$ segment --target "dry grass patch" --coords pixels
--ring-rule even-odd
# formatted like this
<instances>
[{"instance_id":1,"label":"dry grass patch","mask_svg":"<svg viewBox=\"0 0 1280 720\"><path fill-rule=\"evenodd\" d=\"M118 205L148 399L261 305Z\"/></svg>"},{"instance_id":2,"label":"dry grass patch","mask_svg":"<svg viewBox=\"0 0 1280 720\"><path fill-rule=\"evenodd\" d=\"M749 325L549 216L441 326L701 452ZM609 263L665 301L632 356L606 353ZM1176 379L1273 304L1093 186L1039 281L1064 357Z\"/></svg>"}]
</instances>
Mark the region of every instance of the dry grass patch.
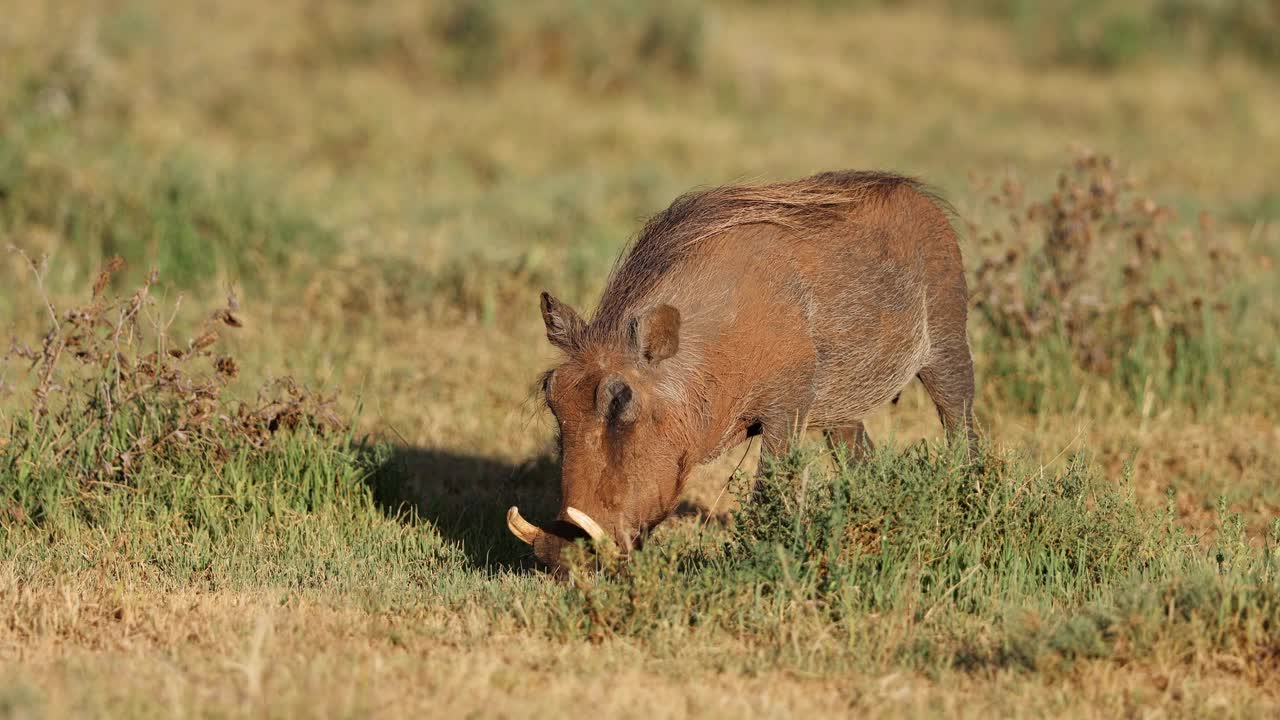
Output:
<instances>
[{"instance_id":1,"label":"dry grass patch","mask_svg":"<svg viewBox=\"0 0 1280 720\"><path fill-rule=\"evenodd\" d=\"M708 648L691 661L654 661L644 649L623 641L592 645L533 642L517 634L483 638L486 631L463 618L402 617L353 609L340 601L278 593L198 593L184 590L162 597L143 588L124 591L89 587L24 590L15 597L12 575L5 571L0 594L13 607L0 635L0 695L9 717L229 715L399 717L412 713L501 717L546 712L585 702L611 717L770 717L856 713L867 717L1032 717L1063 713L1079 717L1115 717L1141 708L1175 717L1255 717L1275 712L1280 702L1273 690L1241 680L1231 658L1221 657L1204 669L1188 668L1173 659L1157 658L1119 670L1106 663L1086 663L1051 684L1007 672L982 678L950 673L932 677L911 673L841 673L818 678L779 672L743 673L716 668L714 653L739 651L730 646Z\"/></svg>"}]
</instances>

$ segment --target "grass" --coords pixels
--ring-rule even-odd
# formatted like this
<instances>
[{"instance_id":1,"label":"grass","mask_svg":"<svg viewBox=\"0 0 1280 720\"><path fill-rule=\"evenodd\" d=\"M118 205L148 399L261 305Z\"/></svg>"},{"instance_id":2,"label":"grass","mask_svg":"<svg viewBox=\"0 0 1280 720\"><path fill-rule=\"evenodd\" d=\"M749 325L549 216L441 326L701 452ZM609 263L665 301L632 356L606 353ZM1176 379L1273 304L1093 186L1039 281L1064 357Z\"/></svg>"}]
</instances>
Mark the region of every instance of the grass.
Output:
<instances>
[{"instance_id":1,"label":"grass","mask_svg":"<svg viewBox=\"0 0 1280 720\"><path fill-rule=\"evenodd\" d=\"M1103 479L1081 455L1056 472L1018 458L972 467L961 454L922 447L823 470L818 457L798 454L768 469L766 499L742 507L728 532L685 524L667 533L629 564L578 576L577 584L561 585L529 573L512 540L479 562L445 539L446 527L385 513L366 484L387 461L385 450L363 450L303 431L257 452L235 452L225 464L191 463L184 454L157 459L131 483L75 484L9 471L12 498L4 535L3 592L14 610L6 626L10 651L74 645L101 634L158 660L171 652L199 657L201 645L226 639L177 638L176 608L192 602L197 635L220 627L248 643L235 678L220 678L183 700L198 714L232 711L315 712L322 706L295 695L288 668L263 653L274 624L303 616L321 620L322 628L290 627L288 645L308 635L343 648L350 634L328 624L335 615L359 628L358 664L439 648L500 648L511 643L609 649L604 668L633 655L658 676L704 661L728 676L873 677L905 671L948 687L978 678L1071 683L1092 663L1138 666L1155 657L1185 670L1188 656L1230 657L1240 663L1236 676L1264 688L1279 659L1280 523L1257 545L1251 545L1239 517L1224 511L1216 540L1197 539L1178 526L1172 505L1163 512L1141 509L1130 486ZM351 713L408 701L361 683L346 697ZM6 689L18 712L64 701L17 684ZM537 673L494 677L493 694L518 696L538 686ZM115 710L160 715L172 701L125 694ZM252 625L230 621L225 612L247 602L258 616ZM75 667L54 665L43 676L54 683ZM267 682L285 695L264 694Z\"/></svg>"},{"instance_id":2,"label":"grass","mask_svg":"<svg viewBox=\"0 0 1280 720\"><path fill-rule=\"evenodd\" d=\"M288 268L293 249L307 246L319 259L332 252L335 242L333 234L302 214L284 207L264 192L265 182L238 173L208 177L193 159L178 155L152 168L129 156L128 146L112 148L113 160L99 173L46 159L29 148L57 142L43 138L40 128L18 128L10 138L0 138L0 191L6 199L0 219L0 227L22 249L38 245L41 251L67 253L66 263L86 275L112 255L146 260L182 288L197 288L219 277L234 278L239 282L261 282L264 267L279 275ZM47 243L51 237L59 242L52 248Z\"/></svg>"},{"instance_id":3,"label":"grass","mask_svg":"<svg viewBox=\"0 0 1280 720\"><path fill-rule=\"evenodd\" d=\"M0 3L0 247L0 325L10 337L0 375L0 716L548 714L587 704L606 715L1116 716L1149 712L1188 717L1273 715L1280 654L1280 491L1275 210L1280 100L1240 4L1147 4L1124 11L1089 3L956 10L951 4L533 3L514 11L490 2L220 5L217 13L143 0L120 5ZM741 447L697 473L679 511L629 564L594 557L569 585L547 579L503 524L511 503L540 518L554 511L559 470L546 417L527 397L537 373L552 361L535 304L541 288L589 307L617 250L645 217L690 187L742 179L792 177L835 167L883 167L925 176L954 202L975 298L971 323L989 457L975 465L945 447L930 403L917 385L867 424L880 449L866 464L831 458L809 445L765 468L763 496L745 491L758 451Z\"/></svg>"},{"instance_id":4,"label":"grass","mask_svg":"<svg viewBox=\"0 0 1280 720\"><path fill-rule=\"evenodd\" d=\"M1027 61L1044 65L1067 64L1104 72L1157 58L1170 62L1214 62L1226 56L1239 56L1261 64L1274 64L1280 57L1274 44L1267 39L1280 21L1280 8L1265 0L1145 0L1121 6L1093 0L1073 0L1045 3L1030 0L985 0L981 2L936 2L928 4L959 13L973 13L1002 21L1013 29ZM837 8L848 4L836 0L818 0L816 6Z\"/></svg>"}]
</instances>

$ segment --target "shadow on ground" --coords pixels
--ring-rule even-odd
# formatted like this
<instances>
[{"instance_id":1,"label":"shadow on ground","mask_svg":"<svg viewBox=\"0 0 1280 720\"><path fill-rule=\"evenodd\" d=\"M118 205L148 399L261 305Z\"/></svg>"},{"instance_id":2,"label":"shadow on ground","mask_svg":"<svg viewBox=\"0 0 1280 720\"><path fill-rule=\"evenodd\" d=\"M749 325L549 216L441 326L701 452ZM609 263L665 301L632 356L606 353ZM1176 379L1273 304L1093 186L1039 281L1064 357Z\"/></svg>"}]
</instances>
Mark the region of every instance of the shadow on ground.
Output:
<instances>
[{"instance_id":1,"label":"shadow on ground","mask_svg":"<svg viewBox=\"0 0 1280 720\"><path fill-rule=\"evenodd\" d=\"M518 505L525 517L539 521L549 520L558 510L560 468L558 460L547 453L519 464L443 449L408 447L395 447L389 450L371 450L379 460L369 482L377 502L390 516L411 517L432 523L445 539L460 546L474 567L490 570L530 571L537 567L529 548L511 535L506 526L506 511L513 505Z\"/></svg>"},{"instance_id":2,"label":"shadow on ground","mask_svg":"<svg viewBox=\"0 0 1280 720\"><path fill-rule=\"evenodd\" d=\"M377 464L369 482L377 502L388 515L430 522L444 539L459 546L476 569L530 572L539 568L528 546L513 537L506 526L506 511L515 504L526 518L542 523L550 521L559 510L560 465L557 457L545 453L520 464L444 449L410 447L368 448ZM673 514L673 518L692 518L723 526L733 501L723 495L726 479L734 466L729 462L697 469L686 494Z\"/></svg>"}]
</instances>

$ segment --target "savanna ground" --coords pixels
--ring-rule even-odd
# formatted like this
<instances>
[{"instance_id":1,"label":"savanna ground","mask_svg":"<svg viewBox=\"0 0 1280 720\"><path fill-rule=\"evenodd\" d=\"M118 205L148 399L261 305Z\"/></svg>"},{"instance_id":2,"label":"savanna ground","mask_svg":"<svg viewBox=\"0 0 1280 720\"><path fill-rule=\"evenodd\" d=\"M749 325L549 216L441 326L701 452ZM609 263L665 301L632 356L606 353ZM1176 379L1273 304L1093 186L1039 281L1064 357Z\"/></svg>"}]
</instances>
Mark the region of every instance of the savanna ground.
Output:
<instances>
[{"instance_id":1,"label":"savanna ground","mask_svg":"<svg viewBox=\"0 0 1280 720\"><path fill-rule=\"evenodd\" d=\"M516 716L566 711L649 717L844 714L875 716L1255 716L1280 714L1280 307L1280 86L1275 82L1280 8L1271 2L1015 3L576 3L150 2L0 2L0 246L0 315L7 353L0 369L0 715ZM792 177L840 167L893 169L927 178L954 202L975 297L971 321L988 455L975 463L948 449L919 384L869 424L882 449L862 465L809 448L765 470L774 501L740 506L756 450L742 447L699 475L676 518L630 564L553 583L503 527L507 505L544 520L557 504L550 421L529 393L538 372L554 361L535 304L543 286L589 309L615 255L643 218L694 185Z\"/></svg>"}]
</instances>

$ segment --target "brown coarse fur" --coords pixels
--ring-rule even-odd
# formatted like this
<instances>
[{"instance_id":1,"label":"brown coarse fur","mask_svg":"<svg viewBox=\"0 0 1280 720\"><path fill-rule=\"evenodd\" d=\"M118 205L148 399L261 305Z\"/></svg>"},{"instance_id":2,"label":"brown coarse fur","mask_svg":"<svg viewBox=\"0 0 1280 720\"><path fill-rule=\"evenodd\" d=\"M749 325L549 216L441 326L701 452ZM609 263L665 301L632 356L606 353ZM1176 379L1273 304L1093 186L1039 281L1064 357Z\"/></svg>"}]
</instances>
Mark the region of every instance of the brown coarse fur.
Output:
<instances>
[{"instance_id":1,"label":"brown coarse fur","mask_svg":"<svg viewBox=\"0 0 1280 720\"><path fill-rule=\"evenodd\" d=\"M701 241L742 226L766 224L800 233L818 233L839 222L852 207L877 198L883 198L897 188L906 187L928 196L949 211L950 207L915 179L882 172L846 171L825 173L797 181L758 186L724 186L704 191L690 192L678 198L666 209L650 219L615 269L593 320L593 326L602 330L615 329L627 316L627 310L653 286L661 275L695 253Z\"/></svg>"},{"instance_id":2,"label":"brown coarse fur","mask_svg":"<svg viewBox=\"0 0 1280 720\"><path fill-rule=\"evenodd\" d=\"M831 172L792 182L758 186L728 186L684 195L648 222L613 271L590 323L544 292L542 309L549 340L566 353L566 360L543 378L547 401L559 425L562 456L562 511L554 531L541 530L534 549L543 560L557 566L570 508L586 514L626 550L672 512L690 470L752 434L763 434L765 453L784 453L800 429L823 429L833 444L844 442L858 455L871 447L861 422L872 410L894 398L916 376L929 393L949 434L973 443L973 372L966 330L967 292L959 249L945 203L914 179L879 172Z\"/></svg>"}]
</instances>

